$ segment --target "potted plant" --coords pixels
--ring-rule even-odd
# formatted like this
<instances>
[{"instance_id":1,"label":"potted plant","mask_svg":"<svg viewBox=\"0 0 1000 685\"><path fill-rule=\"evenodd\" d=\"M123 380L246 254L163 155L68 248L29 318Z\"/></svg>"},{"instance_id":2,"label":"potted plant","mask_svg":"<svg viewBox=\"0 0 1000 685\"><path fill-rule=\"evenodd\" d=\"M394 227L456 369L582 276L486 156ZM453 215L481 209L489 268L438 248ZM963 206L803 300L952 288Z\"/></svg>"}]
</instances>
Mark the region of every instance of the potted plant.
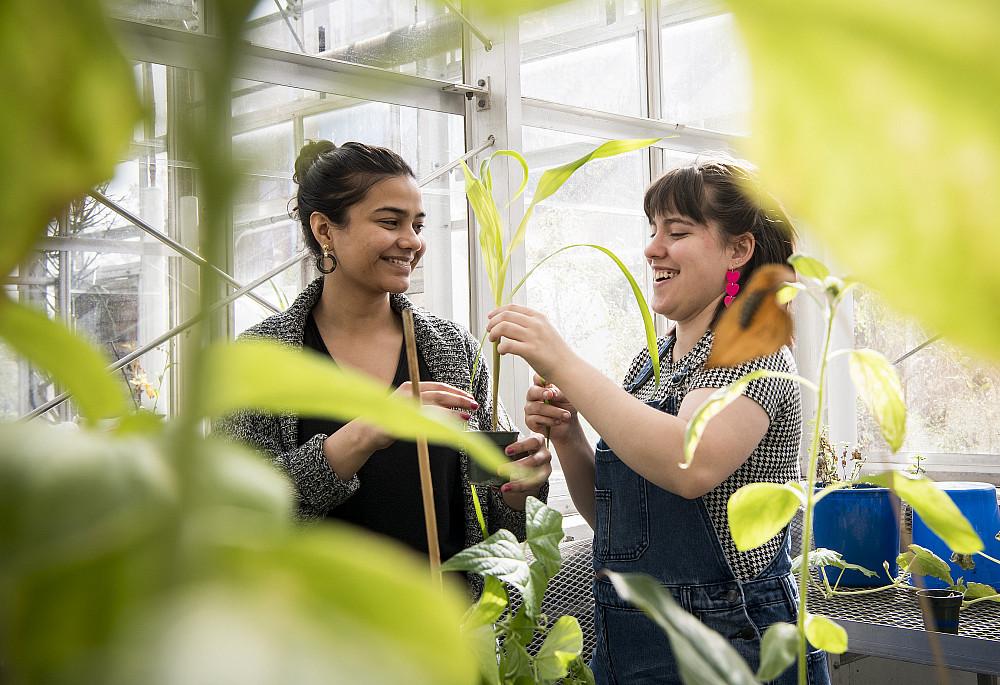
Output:
<instances>
[{"instance_id":1,"label":"potted plant","mask_svg":"<svg viewBox=\"0 0 1000 685\"><path fill-rule=\"evenodd\" d=\"M587 154L566 164L547 170L542 174L534 193L509 241L505 240L500 209L494 196L491 165L498 156L515 160L522 172L522 179L516 194L505 203L506 208L523 194L528 182L529 168L526 159L515 150L497 150L481 163L478 176L463 162L466 195L476 218L481 259L486 271L488 286L496 308L508 304L535 270L551 258L569 249L586 248L600 251L611 259L628 282L642 317L647 346L654 361L654 373L659 381L659 366L656 352L656 335L652 317L640 287L622 261L610 249L594 244L572 244L557 249L536 263L516 285L510 285L510 263L514 251L523 244L530 220L537 205L557 192L576 171L591 161L647 148L660 139L612 140L599 145ZM500 356L497 342L492 347L492 410L489 431L482 431L501 451L519 438L516 432L499 430L498 397L500 382ZM480 468L477 464L470 464L470 479L474 483L499 483L497 473ZM485 341L485 335L480 344L480 355Z\"/></svg>"},{"instance_id":2,"label":"potted plant","mask_svg":"<svg viewBox=\"0 0 1000 685\"><path fill-rule=\"evenodd\" d=\"M525 543L520 543L508 530L502 530L452 557L442 567L442 571L463 571L477 573L484 577L484 590L477 603L470 608L463 619L462 629L472 643L479 664L482 681L490 685L516 685L523 683L550 685L559 682L569 685L593 685L593 676L582 653L583 635L577 619L571 616L549 617L541 613L542 601L547 585L562 565L559 544L563 537L562 515L533 497L526 499L527 526ZM520 603L512 603L508 587L520 594ZM543 640L535 652L528 647L539 638ZM485 537L485 523L480 520Z\"/></svg>"},{"instance_id":3,"label":"potted plant","mask_svg":"<svg viewBox=\"0 0 1000 685\"><path fill-rule=\"evenodd\" d=\"M816 504L813 533L816 546L837 551L858 568L842 568L836 584L851 587L873 587L883 584L878 574L870 571L888 565L887 570L890 577L896 577L896 559L900 548L899 501L888 488L864 483L860 474L866 458L857 447L848 452L848 445L840 445L840 455L830 442L828 427L824 425L820 431L817 471L818 489L833 486L825 497Z\"/></svg>"}]
</instances>

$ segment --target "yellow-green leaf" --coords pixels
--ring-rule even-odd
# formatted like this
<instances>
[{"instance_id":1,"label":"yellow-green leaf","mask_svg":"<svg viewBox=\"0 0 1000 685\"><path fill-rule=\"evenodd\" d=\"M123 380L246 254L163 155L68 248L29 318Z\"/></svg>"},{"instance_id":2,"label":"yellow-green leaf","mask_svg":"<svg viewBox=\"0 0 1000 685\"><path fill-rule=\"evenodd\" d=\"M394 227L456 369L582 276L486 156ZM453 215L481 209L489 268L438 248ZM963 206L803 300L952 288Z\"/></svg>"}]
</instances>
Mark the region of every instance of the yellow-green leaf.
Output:
<instances>
[{"instance_id":1,"label":"yellow-green leaf","mask_svg":"<svg viewBox=\"0 0 1000 685\"><path fill-rule=\"evenodd\" d=\"M898 555L897 560L898 567L914 575L935 577L950 586L955 584L949 564L930 550L917 544L909 544L909 550Z\"/></svg>"},{"instance_id":2,"label":"yellow-green leaf","mask_svg":"<svg viewBox=\"0 0 1000 685\"><path fill-rule=\"evenodd\" d=\"M330 417L345 421L357 418L379 427L397 437L412 440L422 436L432 443L449 445L465 451L486 468L493 470L508 463L490 442L475 432L465 431L462 423L443 412L434 412L419 405L410 397L392 397L387 389L361 373L335 364L325 357L305 351L294 350L269 341L255 340L229 344L218 344L206 350L204 364L207 376L202 387L207 389L203 402L208 417L221 417L241 409L253 409L266 412Z\"/></svg>"},{"instance_id":3,"label":"yellow-green leaf","mask_svg":"<svg viewBox=\"0 0 1000 685\"><path fill-rule=\"evenodd\" d=\"M985 598L989 597L993 601L1000 602L1000 595L991 585L974 582L969 582L964 596L965 600Z\"/></svg>"},{"instance_id":4,"label":"yellow-green leaf","mask_svg":"<svg viewBox=\"0 0 1000 685\"><path fill-rule=\"evenodd\" d=\"M118 380L107 372L108 361L89 343L68 329L63 322L50 319L43 313L13 302L0 295L0 336L13 350L49 375L71 393L82 415L91 421L101 418L120 416L126 411L125 394Z\"/></svg>"},{"instance_id":5,"label":"yellow-green leaf","mask_svg":"<svg viewBox=\"0 0 1000 685\"><path fill-rule=\"evenodd\" d=\"M0 108L0 233L0 274L6 275L17 265L44 231L48 221L72 200L113 175L114 168L124 154L141 111L130 66L119 50L98 0L78 0L45 6L44 11L32 3L0 2L0 64L4 64L3 96L6 106Z\"/></svg>"},{"instance_id":6,"label":"yellow-green leaf","mask_svg":"<svg viewBox=\"0 0 1000 685\"><path fill-rule=\"evenodd\" d=\"M864 0L819 0L801 3L783 0L728 0L751 58L754 111L746 155L759 164L764 182L830 251L836 262L879 292L893 307L922 321L927 327L995 359L1000 358L1000 309L995 305L1000 282L995 249L1000 228L1000 102L1000 64L995 55L1000 33L1000 4L994 0L966 0L960 3L919 0L905 3Z\"/></svg>"},{"instance_id":7,"label":"yellow-green leaf","mask_svg":"<svg viewBox=\"0 0 1000 685\"><path fill-rule=\"evenodd\" d=\"M819 649L835 654L841 654L847 651L848 637L844 628L825 616L813 614L807 614L805 622L805 630L806 636L810 643Z\"/></svg>"},{"instance_id":8,"label":"yellow-green leaf","mask_svg":"<svg viewBox=\"0 0 1000 685\"><path fill-rule=\"evenodd\" d=\"M801 254L794 254L788 260L798 275L814 279L818 281L823 282L830 274L828 267L818 260L812 257Z\"/></svg>"},{"instance_id":9,"label":"yellow-green leaf","mask_svg":"<svg viewBox=\"0 0 1000 685\"><path fill-rule=\"evenodd\" d=\"M737 549L745 551L761 546L778 534L789 522L803 503L801 491L791 484L763 483L754 483L742 487L732 494L728 502L728 513L730 529Z\"/></svg>"},{"instance_id":10,"label":"yellow-green leaf","mask_svg":"<svg viewBox=\"0 0 1000 685\"><path fill-rule=\"evenodd\" d=\"M803 288L802 284L796 283L790 283L780 287L775 296L778 303L783 305L788 303L795 299L799 293Z\"/></svg>"},{"instance_id":11,"label":"yellow-green leaf","mask_svg":"<svg viewBox=\"0 0 1000 685\"><path fill-rule=\"evenodd\" d=\"M756 676L759 681L770 681L775 679L796 661L798 641L798 631L796 626L788 623L778 622L770 626L765 632L761 641L760 664Z\"/></svg>"},{"instance_id":12,"label":"yellow-green leaf","mask_svg":"<svg viewBox=\"0 0 1000 685\"><path fill-rule=\"evenodd\" d=\"M566 615L559 618L550 629L538 651L535 661L536 674L540 681L553 681L567 675L570 663L580 655L583 647L583 635L577 618Z\"/></svg>"},{"instance_id":13,"label":"yellow-green leaf","mask_svg":"<svg viewBox=\"0 0 1000 685\"><path fill-rule=\"evenodd\" d=\"M905 437L906 419L906 408L903 398L902 388L897 371L881 353L870 349L857 349L851 351L849 357L850 374L860 397L877 422L884 438L894 453L901 448Z\"/></svg>"},{"instance_id":14,"label":"yellow-green leaf","mask_svg":"<svg viewBox=\"0 0 1000 685\"><path fill-rule=\"evenodd\" d=\"M924 476L916 476L900 471L890 471L878 475L864 478L865 482L890 488L902 499L911 505L914 510L934 534L943 539L952 551L964 554L969 554L984 550L983 542L951 498L932 481Z\"/></svg>"}]
</instances>

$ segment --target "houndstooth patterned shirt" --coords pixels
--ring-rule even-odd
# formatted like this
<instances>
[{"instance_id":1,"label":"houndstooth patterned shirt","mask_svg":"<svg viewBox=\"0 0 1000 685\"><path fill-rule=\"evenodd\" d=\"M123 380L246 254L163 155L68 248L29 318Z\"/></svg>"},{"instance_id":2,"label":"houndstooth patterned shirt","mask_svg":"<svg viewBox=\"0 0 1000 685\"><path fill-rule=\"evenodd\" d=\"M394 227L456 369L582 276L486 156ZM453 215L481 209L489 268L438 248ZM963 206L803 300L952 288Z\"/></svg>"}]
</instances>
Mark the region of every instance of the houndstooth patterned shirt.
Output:
<instances>
[{"instance_id":1,"label":"houndstooth patterned shirt","mask_svg":"<svg viewBox=\"0 0 1000 685\"><path fill-rule=\"evenodd\" d=\"M780 549L783 533L776 536L762 546L747 552L737 551L729 530L727 508L729 496L744 485L759 482L783 483L801 478L798 458L801 435L801 398L798 384L788 379L762 378L750 383L744 393L764 409L771 422L764 437L747 459L735 472L703 498L723 550L734 573L739 580L751 580L767 567ZM700 388L717 388L725 386L750 372L760 369L797 373L795 362L787 347L772 355L752 360L737 367L707 369L704 365L711 351L714 332L708 331L684 357L672 363L673 339L661 338L658 347L668 340L668 345L661 357L661 384L658 389L653 378L632 391L633 395L644 402L663 400L670 393L674 393L677 407L688 392ZM648 350L643 350L633 361L623 384L627 388L632 385L643 366L649 359ZM679 380L675 383L666 382L676 375Z\"/></svg>"}]
</instances>

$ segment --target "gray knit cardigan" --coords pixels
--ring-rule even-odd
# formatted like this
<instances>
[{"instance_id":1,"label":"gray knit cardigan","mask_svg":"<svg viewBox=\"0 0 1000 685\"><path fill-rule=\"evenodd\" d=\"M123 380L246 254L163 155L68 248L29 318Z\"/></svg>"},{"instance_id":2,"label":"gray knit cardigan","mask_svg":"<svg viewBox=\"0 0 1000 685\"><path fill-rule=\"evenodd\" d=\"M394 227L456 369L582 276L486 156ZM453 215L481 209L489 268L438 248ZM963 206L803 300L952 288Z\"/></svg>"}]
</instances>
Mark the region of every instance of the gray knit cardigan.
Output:
<instances>
[{"instance_id":1,"label":"gray knit cardigan","mask_svg":"<svg viewBox=\"0 0 1000 685\"><path fill-rule=\"evenodd\" d=\"M298 496L298 514L303 519L317 519L352 496L361 485L357 474L347 481L337 478L324 455L322 446L327 435L319 434L298 446L298 416L291 414L273 415L243 410L220 421L217 428L240 442L264 453L291 478ZM390 294L390 304L396 312L412 309L417 347L431 375L430 380L446 383L471 392L480 407L469 421L470 429L490 426L491 377L482 359L477 359L479 344L463 327L414 306L404 294ZM306 323L323 290L323 277L311 282L286 311L272 316L244 332L239 339L271 339L295 348L302 348ZM525 533L525 513L509 508L496 487L478 487L478 494L489 533L505 528L523 540ZM468 457L461 453L460 462L465 500L465 539L467 547L483 539L476 517L468 475ZM479 364L474 387L470 391L470 380L474 364ZM500 422L505 428L511 425L501 405ZM546 482L539 493L540 499L545 500L549 488Z\"/></svg>"}]
</instances>

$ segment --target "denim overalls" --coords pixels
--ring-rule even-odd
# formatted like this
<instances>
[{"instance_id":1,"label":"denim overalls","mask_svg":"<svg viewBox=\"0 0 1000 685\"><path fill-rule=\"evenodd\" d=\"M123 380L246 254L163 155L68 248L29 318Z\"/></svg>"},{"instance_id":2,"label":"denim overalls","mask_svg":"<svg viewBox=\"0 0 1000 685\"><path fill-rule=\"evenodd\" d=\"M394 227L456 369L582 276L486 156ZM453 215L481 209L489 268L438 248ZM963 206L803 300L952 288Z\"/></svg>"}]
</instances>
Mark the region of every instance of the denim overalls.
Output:
<instances>
[{"instance_id":1,"label":"denim overalls","mask_svg":"<svg viewBox=\"0 0 1000 685\"><path fill-rule=\"evenodd\" d=\"M760 635L775 621L796 622L798 593L790 569L790 543L787 532L780 552L765 570L751 581L739 583L731 569L702 499L687 500L653 485L626 466L602 439L596 448L594 568L651 575L670 590L681 606L728 640L755 672L759 664ZM608 580L595 575L594 585L596 645L591 665L598 685L661 685L682 683L665 633L639 610L620 599ZM830 684L825 653L815 650L808 655L809 681L812 685ZM647 404L676 416L680 403L675 393L668 393L664 400ZM641 387L653 374L648 361L628 390ZM797 669L793 664L775 683L795 685ZM678 388L691 371L682 368L667 382ZM659 348L662 359L669 345L670 337Z\"/></svg>"}]
</instances>

